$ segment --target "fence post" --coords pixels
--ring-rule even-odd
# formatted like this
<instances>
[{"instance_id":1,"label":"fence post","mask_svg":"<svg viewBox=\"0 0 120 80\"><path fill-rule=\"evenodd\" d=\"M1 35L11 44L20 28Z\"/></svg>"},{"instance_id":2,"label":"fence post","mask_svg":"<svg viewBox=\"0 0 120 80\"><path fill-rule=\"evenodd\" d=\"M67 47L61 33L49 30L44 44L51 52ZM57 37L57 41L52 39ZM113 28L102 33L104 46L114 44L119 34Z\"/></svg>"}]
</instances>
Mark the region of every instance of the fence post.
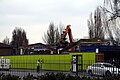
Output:
<instances>
[{"instance_id":1,"label":"fence post","mask_svg":"<svg viewBox=\"0 0 120 80\"><path fill-rule=\"evenodd\" d=\"M40 70L42 76L42 64L43 60L41 58L40 61Z\"/></svg>"},{"instance_id":2,"label":"fence post","mask_svg":"<svg viewBox=\"0 0 120 80\"><path fill-rule=\"evenodd\" d=\"M113 59L113 76L114 74L114 69L115 61L113 57Z\"/></svg>"},{"instance_id":3,"label":"fence post","mask_svg":"<svg viewBox=\"0 0 120 80\"><path fill-rule=\"evenodd\" d=\"M76 76L78 76L78 63L76 63Z\"/></svg>"}]
</instances>

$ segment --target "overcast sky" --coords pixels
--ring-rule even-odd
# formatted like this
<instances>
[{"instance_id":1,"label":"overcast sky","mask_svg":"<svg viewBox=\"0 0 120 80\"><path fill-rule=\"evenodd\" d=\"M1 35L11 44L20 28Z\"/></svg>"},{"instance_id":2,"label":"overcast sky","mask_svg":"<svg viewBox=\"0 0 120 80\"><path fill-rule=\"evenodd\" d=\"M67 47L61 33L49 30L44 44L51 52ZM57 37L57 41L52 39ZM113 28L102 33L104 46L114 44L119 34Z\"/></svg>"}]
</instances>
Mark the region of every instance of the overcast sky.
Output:
<instances>
[{"instance_id":1,"label":"overcast sky","mask_svg":"<svg viewBox=\"0 0 120 80\"><path fill-rule=\"evenodd\" d=\"M84 36L88 36L88 32L87 21L89 18L90 13L94 11L96 8L98 6L103 4L103 0L0 0L0 42L7 36L11 39L12 35L12 31L16 28L14 27L22 27L27 33L27 38L29 39L29 43L32 43L43 42L42 38L44 34L47 30L50 23L50 22L54 22L56 25L60 25L58 24L61 23L66 26L67 24L71 24L71 27L74 39L75 38L83 38Z\"/></svg>"}]
</instances>

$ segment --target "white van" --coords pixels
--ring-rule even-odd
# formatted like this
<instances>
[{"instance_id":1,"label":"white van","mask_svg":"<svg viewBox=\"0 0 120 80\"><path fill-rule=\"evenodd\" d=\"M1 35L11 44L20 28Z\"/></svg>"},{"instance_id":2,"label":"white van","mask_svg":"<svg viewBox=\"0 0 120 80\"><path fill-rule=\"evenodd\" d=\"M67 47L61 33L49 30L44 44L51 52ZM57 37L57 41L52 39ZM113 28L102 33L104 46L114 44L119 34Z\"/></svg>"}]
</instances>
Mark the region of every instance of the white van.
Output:
<instances>
[{"instance_id":1,"label":"white van","mask_svg":"<svg viewBox=\"0 0 120 80\"><path fill-rule=\"evenodd\" d=\"M3 57L1 57L0 60L0 69L2 69L9 70L10 68L10 59L6 59Z\"/></svg>"}]
</instances>

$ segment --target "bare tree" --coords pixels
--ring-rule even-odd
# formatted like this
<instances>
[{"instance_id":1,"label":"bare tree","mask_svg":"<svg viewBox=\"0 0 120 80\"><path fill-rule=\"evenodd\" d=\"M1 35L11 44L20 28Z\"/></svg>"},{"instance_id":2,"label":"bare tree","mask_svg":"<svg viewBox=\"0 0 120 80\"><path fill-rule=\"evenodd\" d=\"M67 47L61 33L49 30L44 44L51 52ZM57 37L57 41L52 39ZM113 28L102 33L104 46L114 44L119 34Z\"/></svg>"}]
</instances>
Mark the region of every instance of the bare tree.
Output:
<instances>
[{"instance_id":1,"label":"bare tree","mask_svg":"<svg viewBox=\"0 0 120 80\"><path fill-rule=\"evenodd\" d=\"M65 29L65 27L61 22L58 27L60 35L62 34Z\"/></svg>"},{"instance_id":2,"label":"bare tree","mask_svg":"<svg viewBox=\"0 0 120 80\"><path fill-rule=\"evenodd\" d=\"M91 12L90 17L90 19L88 21L89 35L90 39L95 38L105 39L104 38L104 32L102 23L102 19L101 15L102 17L101 10L98 6L94 13L94 19Z\"/></svg>"},{"instance_id":3,"label":"bare tree","mask_svg":"<svg viewBox=\"0 0 120 80\"><path fill-rule=\"evenodd\" d=\"M103 7L107 13L108 15L109 13L109 20L112 20L118 18L116 17L120 17L120 0L104 0L104 7Z\"/></svg>"},{"instance_id":4,"label":"bare tree","mask_svg":"<svg viewBox=\"0 0 120 80\"><path fill-rule=\"evenodd\" d=\"M104 12L103 10L102 17L103 15L102 22L104 27L104 31L107 39L111 40L112 42L114 40L113 33L112 35L112 30L110 26L110 24L108 20L108 17Z\"/></svg>"},{"instance_id":5,"label":"bare tree","mask_svg":"<svg viewBox=\"0 0 120 80\"><path fill-rule=\"evenodd\" d=\"M92 16L92 12L90 15L90 19L88 21L89 35L90 40L91 39L94 38L94 25Z\"/></svg>"},{"instance_id":6,"label":"bare tree","mask_svg":"<svg viewBox=\"0 0 120 80\"><path fill-rule=\"evenodd\" d=\"M104 6L102 8L106 17L106 22L105 20L104 25L106 25L106 30L107 32L105 33L109 34L108 37L113 41L118 41L119 43L120 37L120 0L104 0Z\"/></svg>"},{"instance_id":7,"label":"bare tree","mask_svg":"<svg viewBox=\"0 0 120 80\"><path fill-rule=\"evenodd\" d=\"M9 39L6 35L6 37L2 42L5 44L10 45Z\"/></svg>"},{"instance_id":8,"label":"bare tree","mask_svg":"<svg viewBox=\"0 0 120 80\"><path fill-rule=\"evenodd\" d=\"M54 45L59 41L61 33L63 32L61 32L63 29L63 25L61 24L57 27L53 24L55 23L50 23L49 27L46 34L45 32L44 34L43 41L47 44Z\"/></svg>"}]
</instances>

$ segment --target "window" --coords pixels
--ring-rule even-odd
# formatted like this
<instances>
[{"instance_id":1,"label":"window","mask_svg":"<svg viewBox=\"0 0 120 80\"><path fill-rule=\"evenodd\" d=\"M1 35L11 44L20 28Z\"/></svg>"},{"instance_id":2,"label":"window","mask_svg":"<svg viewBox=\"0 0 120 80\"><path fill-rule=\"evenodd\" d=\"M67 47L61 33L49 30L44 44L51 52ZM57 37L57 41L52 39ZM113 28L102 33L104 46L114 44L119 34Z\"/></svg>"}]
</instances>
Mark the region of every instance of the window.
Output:
<instances>
[{"instance_id":1,"label":"window","mask_svg":"<svg viewBox=\"0 0 120 80\"><path fill-rule=\"evenodd\" d=\"M113 67L113 65L109 64L102 64L106 67Z\"/></svg>"},{"instance_id":2,"label":"window","mask_svg":"<svg viewBox=\"0 0 120 80\"><path fill-rule=\"evenodd\" d=\"M97 67L101 67L101 64L95 64L92 66Z\"/></svg>"}]
</instances>

